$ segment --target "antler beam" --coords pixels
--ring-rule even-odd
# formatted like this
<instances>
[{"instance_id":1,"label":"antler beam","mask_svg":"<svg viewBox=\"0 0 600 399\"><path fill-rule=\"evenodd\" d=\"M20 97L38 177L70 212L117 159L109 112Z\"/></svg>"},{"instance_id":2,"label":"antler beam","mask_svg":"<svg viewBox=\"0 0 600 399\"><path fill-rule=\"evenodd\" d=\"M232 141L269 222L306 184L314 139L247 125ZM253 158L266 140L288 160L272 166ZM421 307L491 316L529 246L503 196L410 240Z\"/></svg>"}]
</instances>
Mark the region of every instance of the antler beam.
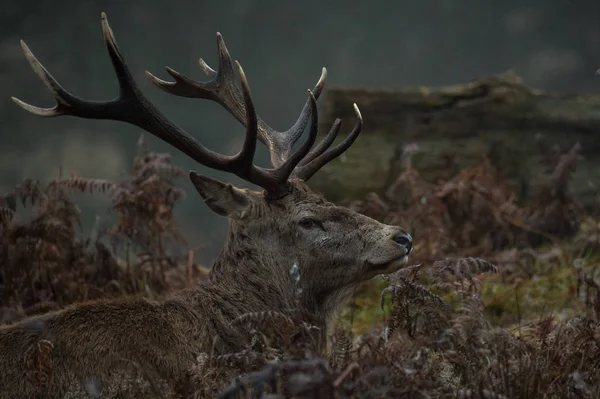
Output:
<instances>
[{"instance_id":1,"label":"antler beam","mask_svg":"<svg viewBox=\"0 0 600 399\"><path fill-rule=\"evenodd\" d=\"M345 140L334 148L329 149L339 130L342 121L337 120L326 137L317 147L310 151L316 139L318 126L318 113L316 101L322 90L326 76L325 67L313 91L309 91L309 98L295 124L286 132L276 132L257 116L246 76L240 64L235 62L241 81L241 89L236 85L232 61L221 35L217 34L219 57L219 71L212 70L201 58L200 66L212 80L208 82L196 82L167 67L167 71L176 82L163 81L146 71L147 75L154 84L166 92L179 96L209 99L223 105L246 129L246 135L242 149L236 155L230 156L217 153L205 147L185 131L172 123L142 94L134 80L119 50L105 13L102 13L102 28L105 41L117 78L120 90L117 98L107 101L90 101L76 97L63 88L37 59L25 43L21 40L21 45L28 60L34 71L55 97L56 105L51 108L42 108L31 105L13 97L14 101L26 110L39 116L52 117L67 115L90 119L118 120L138 126L183 152L197 162L211 168L232 173L265 189L271 197L280 197L287 192L286 183L290 176L306 180L325 164L345 151L354 141L362 129L362 117L354 104L358 120L353 130ZM253 165L257 139L269 147L274 168L268 169ZM308 138L297 151L292 152L292 147L302 134L311 119Z\"/></svg>"}]
</instances>

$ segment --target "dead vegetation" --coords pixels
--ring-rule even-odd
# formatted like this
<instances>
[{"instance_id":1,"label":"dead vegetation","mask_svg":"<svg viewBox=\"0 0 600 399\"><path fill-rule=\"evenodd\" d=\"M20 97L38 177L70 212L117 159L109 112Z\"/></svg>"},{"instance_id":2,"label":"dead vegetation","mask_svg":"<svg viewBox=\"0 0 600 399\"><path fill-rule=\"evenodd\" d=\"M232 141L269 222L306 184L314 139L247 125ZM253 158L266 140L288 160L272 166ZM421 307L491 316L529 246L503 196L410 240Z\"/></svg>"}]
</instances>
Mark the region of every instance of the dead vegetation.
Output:
<instances>
[{"instance_id":1,"label":"dead vegetation","mask_svg":"<svg viewBox=\"0 0 600 399\"><path fill-rule=\"evenodd\" d=\"M183 175L183 171L171 164L169 154L149 152L140 138L131 176L124 181L116 182L72 176L45 184L28 179L0 199L0 265L1 322L6 323L25 316L63 307L71 303L106 297L141 293L159 295L171 287L187 284L188 274L197 275L196 265L184 265L187 273L181 273L187 243L181 235L172 214L173 208L184 193L176 184L176 179ZM89 238L81 235L80 211L71 195L77 192L101 192L111 200L110 210L114 218L114 224L110 227L98 222Z\"/></svg>"},{"instance_id":2,"label":"dead vegetation","mask_svg":"<svg viewBox=\"0 0 600 399\"><path fill-rule=\"evenodd\" d=\"M461 253L485 256L509 247L528 248L573 237L578 231L583 218L583 211L574 199L569 189L569 179L580 159L580 144L576 144L566 151L548 144L542 136L537 136L545 173L537 178L542 184L537 184L531 200L524 205L513 187L491 163L487 157L480 164L472 168L463 170L450 180L433 183L424 180L412 165L411 158L418 149L409 145L401 156L405 166L403 171L381 195L372 192L364 200L353 203L354 209L386 223L403 225L417 237L418 258L424 260L433 260L442 256Z\"/></svg>"},{"instance_id":3,"label":"dead vegetation","mask_svg":"<svg viewBox=\"0 0 600 399\"><path fill-rule=\"evenodd\" d=\"M339 329L334 338L329 362L304 349L304 356L273 356L263 369L240 376L219 394L219 398L260 397L328 398L332 397L483 398L593 398L600 394L600 373L596 367L600 354L598 338L600 326L596 315L576 317L564 323L558 323L545 316L522 328L519 334L505 328L494 327L486 320L478 275L499 272L490 262L475 258L458 258L436 262L427 267L414 266L402 270L389 277L390 284L382 294L391 293L391 311L384 325L353 340ZM273 315L263 315L263 325L278 323L278 318ZM438 294L445 290L457 300L452 304ZM284 354L298 353L298 348L292 345ZM249 352L244 354L248 360L257 354Z\"/></svg>"},{"instance_id":4,"label":"dead vegetation","mask_svg":"<svg viewBox=\"0 0 600 399\"><path fill-rule=\"evenodd\" d=\"M197 370L181 381L203 382L195 397L256 398L404 397L409 398L592 398L600 396L600 283L596 275L597 223L585 215L569 192L568 182L579 158L577 145L566 151L552 150L540 139L547 167L542 187L529 203L522 204L509 184L487 161L444 182L426 183L411 165L409 150L405 155L406 169L381 196L374 193L354 205L355 209L387 223L405 225L415 238L416 250L412 259L418 263L389 276L379 292L384 315L368 332L358 334L340 324L331 337L327 355L322 357L316 352L318 332L303 317L274 312L249 313L235 320L253 336L242 352L216 356L199 355ZM131 177L119 183L73 177L47 184L27 180L2 198L0 214L2 244L0 284L3 323L80 300L127 294L160 294L198 278L198 271L179 256L186 244L171 213L183 193L175 184L182 171L171 164L168 155L148 152L141 141ZM569 289L581 305L579 315L559 318L547 313L526 319L519 309L518 323L500 326L489 311L508 304L495 302L485 290L489 278L518 288L540 276L540 266L557 269L560 262L567 262L575 282ZM79 213L70 193L100 191L110 197L115 224L84 240L79 233ZM42 341L27 355L41 393L52 368L52 346ZM17 212L19 205L31 207L30 218Z\"/></svg>"}]
</instances>

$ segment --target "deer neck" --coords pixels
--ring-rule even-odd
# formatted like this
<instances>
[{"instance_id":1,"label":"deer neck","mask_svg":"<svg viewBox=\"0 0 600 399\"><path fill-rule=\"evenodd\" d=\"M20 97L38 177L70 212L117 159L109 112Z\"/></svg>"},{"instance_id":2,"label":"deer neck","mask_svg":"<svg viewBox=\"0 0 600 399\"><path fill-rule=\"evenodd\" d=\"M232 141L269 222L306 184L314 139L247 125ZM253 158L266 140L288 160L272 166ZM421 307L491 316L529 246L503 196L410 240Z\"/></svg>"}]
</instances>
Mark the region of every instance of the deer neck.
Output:
<instances>
[{"instance_id":1,"label":"deer neck","mask_svg":"<svg viewBox=\"0 0 600 399\"><path fill-rule=\"evenodd\" d=\"M324 330L330 330L342 307L346 304L358 287L354 285L321 291L314 289L310 282L311 276L302 275L302 270L312 270L311 265L297 264L295 259L290 259L288 254L279 252L272 246L266 249L254 241L252 237L243 231L230 229L229 235L225 245L213 266L210 279L211 285L219 290L222 295L237 297L237 293L243 292L244 301L238 304L240 313L261 311L294 312L303 315ZM297 272L294 268L299 268L299 278Z\"/></svg>"},{"instance_id":2,"label":"deer neck","mask_svg":"<svg viewBox=\"0 0 600 399\"><path fill-rule=\"evenodd\" d=\"M212 286L219 289L225 296L232 292L243 292L244 304L240 304L242 311L290 311L296 306L297 298L294 294L296 290L289 271L292 265L290 261L281 258L281 254L273 253L273 249L262 249L250 236L239 230L235 231L230 230L229 236L218 258L215 262L211 271L210 280ZM290 267L280 264L286 261L290 263ZM288 268L287 272L280 271Z\"/></svg>"}]
</instances>

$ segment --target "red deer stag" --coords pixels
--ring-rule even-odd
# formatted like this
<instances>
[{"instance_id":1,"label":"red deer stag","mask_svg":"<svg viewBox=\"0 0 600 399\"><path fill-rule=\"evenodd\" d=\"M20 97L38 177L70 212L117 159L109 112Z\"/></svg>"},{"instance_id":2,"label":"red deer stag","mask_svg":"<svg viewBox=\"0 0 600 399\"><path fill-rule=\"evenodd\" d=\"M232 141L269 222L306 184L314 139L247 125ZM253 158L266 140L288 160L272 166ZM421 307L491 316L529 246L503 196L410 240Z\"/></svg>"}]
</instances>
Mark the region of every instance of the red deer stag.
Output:
<instances>
[{"instance_id":1,"label":"red deer stag","mask_svg":"<svg viewBox=\"0 0 600 399\"><path fill-rule=\"evenodd\" d=\"M246 135L241 151L232 156L218 154L206 148L185 131L174 125L141 93L124 61L106 17L102 14L103 34L120 88L118 97L109 101L88 101L72 95L57 82L32 53L25 43L21 42L25 54L34 71L53 94L57 103L53 108L39 108L13 98L16 103L33 114L48 117L67 115L83 118L117 120L135 125L163 140L204 166L232 173L265 190L259 192L243 189L191 172L190 179L210 209L229 219L229 231L224 246L207 279L191 289L180 292L162 301L128 298L80 303L55 312L33 317L0 328L0 389L2 398L34 397L40 386L31 381L25 354L41 343L52 347L53 372L45 384L45 396L57 397L91 379L107 384L113 376L125 373L129 364L145 365L166 381L173 381L195 366L199 353L227 354L242 350L247 345L248 331L233 328L233 320L247 313L265 311L284 312L295 307L323 332L327 331L339 310L360 284L378 275L394 272L404 265L412 248L412 237L399 227L386 225L346 208L333 205L308 187L306 181L324 165L347 150L360 133L363 123L358 107L354 106L358 120L351 132L341 143L331 147L342 122L338 118L323 140L313 148L317 135L318 118L316 100L322 91L326 74L325 68L295 124L287 131L277 132L257 116L246 77L239 63L235 63L241 79L241 90L235 80L234 66L221 35L217 34L219 69L215 71L200 59L200 67L212 80L205 82L194 81L167 67L174 82L164 81L147 72L147 76L159 88L173 95L211 100L220 104L246 128ZM273 169L263 168L253 163L257 139L269 148ZM292 148L309 124L308 139L294 152ZM294 263L301 274L299 280L289 274Z\"/></svg>"}]
</instances>

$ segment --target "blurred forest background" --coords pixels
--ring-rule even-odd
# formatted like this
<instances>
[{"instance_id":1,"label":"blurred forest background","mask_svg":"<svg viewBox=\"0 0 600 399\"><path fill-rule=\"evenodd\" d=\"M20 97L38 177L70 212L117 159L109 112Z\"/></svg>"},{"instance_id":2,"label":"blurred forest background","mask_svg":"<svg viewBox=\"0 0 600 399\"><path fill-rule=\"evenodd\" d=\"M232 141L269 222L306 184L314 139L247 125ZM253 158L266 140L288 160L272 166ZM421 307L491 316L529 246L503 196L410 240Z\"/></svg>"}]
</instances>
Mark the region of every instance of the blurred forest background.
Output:
<instances>
[{"instance_id":1,"label":"blurred forest background","mask_svg":"<svg viewBox=\"0 0 600 399\"><path fill-rule=\"evenodd\" d=\"M76 172L80 176L117 180L128 175L140 129L114 122L62 118L44 119L30 115L10 101L11 95L38 106L52 106L52 99L28 65L18 42L22 37L39 59L70 92L85 98L101 100L115 97L117 85L102 39L99 13L106 11L122 51L142 90L166 115L216 151L234 153L243 138L243 130L219 105L170 96L154 88L144 76L145 69L165 79L165 65L193 78L205 79L196 61L201 57L214 67L216 62L216 31L222 32L233 58L241 62L248 76L259 114L275 128L285 128L294 122L306 98L306 90L314 85L323 66L329 68L328 86L397 88L420 85L435 86L462 83L478 77L513 69L533 88L571 92L600 92L600 78L593 73L600 67L600 2L595 0L543 0L488 2L477 0L370 1L362 2L305 0L301 2L239 0L231 1L74 1L19 0L3 2L0 18L0 192L8 191L25 178L49 180ZM189 197L175 210L183 232L191 245L203 244L196 260L209 265L222 245L227 221L211 213L196 195L186 178L182 180ZM109 202L102 196L85 196L77 203L91 210L82 213L85 231L90 229L96 214L104 214ZM174 165L207 172L153 137L145 136L149 149L172 153ZM234 178L212 171L207 174L239 184ZM266 162L266 150L259 148L259 160ZM370 115L364 115L367 135Z\"/></svg>"}]
</instances>

